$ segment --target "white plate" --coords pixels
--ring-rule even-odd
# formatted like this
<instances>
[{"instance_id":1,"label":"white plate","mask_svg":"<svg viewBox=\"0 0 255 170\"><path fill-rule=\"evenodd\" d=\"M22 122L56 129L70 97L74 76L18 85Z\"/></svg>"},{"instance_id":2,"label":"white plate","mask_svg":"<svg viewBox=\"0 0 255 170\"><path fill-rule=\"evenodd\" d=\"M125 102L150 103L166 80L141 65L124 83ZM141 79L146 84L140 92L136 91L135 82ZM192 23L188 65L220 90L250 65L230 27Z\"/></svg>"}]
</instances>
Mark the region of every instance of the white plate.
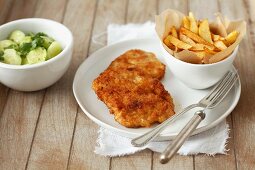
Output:
<instances>
[{"instance_id":1,"label":"white plate","mask_svg":"<svg viewBox=\"0 0 255 170\"><path fill-rule=\"evenodd\" d=\"M120 135L132 138L142 134L151 129L152 128L126 128L115 121L113 115L110 114L105 104L98 99L91 87L93 81L100 73L104 71L113 60L121 54L130 49L140 49L152 52L164 63L162 60L162 56L159 44L156 39L135 39L121 42L105 47L97 51L90 56L82 63L76 73L73 84L73 90L76 100L83 111L89 118L102 127L109 129ZM166 73L162 82L167 90L169 91L175 101L177 111L193 103L196 103L208 93L211 89L201 90L195 90L189 88L176 79L167 67ZM194 134L200 133L213 127L225 119L232 111L238 102L241 93L240 80L239 80L234 87L219 106L211 111L207 111L205 120L203 120ZM174 122L165 130L162 133L156 140L168 140L174 137L189 120L197 109L193 109L182 116ZM231 70L235 70L234 66Z\"/></svg>"}]
</instances>

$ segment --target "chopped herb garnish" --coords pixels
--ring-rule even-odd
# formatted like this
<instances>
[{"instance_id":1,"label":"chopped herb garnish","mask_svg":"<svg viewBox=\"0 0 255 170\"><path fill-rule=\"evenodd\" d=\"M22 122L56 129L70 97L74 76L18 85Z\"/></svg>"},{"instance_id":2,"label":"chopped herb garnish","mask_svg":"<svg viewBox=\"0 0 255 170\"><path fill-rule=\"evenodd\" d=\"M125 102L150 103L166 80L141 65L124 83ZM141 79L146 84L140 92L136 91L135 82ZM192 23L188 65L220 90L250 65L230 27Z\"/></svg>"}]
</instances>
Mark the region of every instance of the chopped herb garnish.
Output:
<instances>
[{"instance_id":1,"label":"chopped herb garnish","mask_svg":"<svg viewBox=\"0 0 255 170\"><path fill-rule=\"evenodd\" d=\"M11 44L10 46L3 48L6 49L13 49L18 50L18 45L15 44Z\"/></svg>"},{"instance_id":2,"label":"chopped herb garnish","mask_svg":"<svg viewBox=\"0 0 255 170\"><path fill-rule=\"evenodd\" d=\"M41 32L35 34L30 32L30 33L25 34L25 33L19 30L14 30L10 35L8 39L0 41L0 62L5 62L5 63L18 65L33 64L45 61L59 54L62 50L62 48L60 44L46 34Z\"/></svg>"},{"instance_id":3,"label":"chopped herb garnish","mask_svg":"<svg viewBox=\"0 0 255 170\"><path fill-rule=\"evenodd\" d=\"M18 51L20 52L21 56L25 56L26 55L31 51L32 47L32 43L23 43L20 47Z\"/></svg>"},{"instance_id":4,"label":"chopped herb garnish","mask_svg":"<svg viewBox=\"0 0 255 170\"><path fill-rule=\"evenodd\" d=\"M39 46L43 46L44 40L43 38L39 37L35 37L33 41L32 42L32 47L35 48Z\"/></svg>"},{"instance_id":5,"label":"chopped herb garnish","mask_svg":"<svg viewBox=\"0 0 255 170\"><path fill-rule=\"evenodd\" d=\"M48 37L48 35L44 33L40 32L36 34L35 37L46 36Z\"/></svg>"}]
</instances>

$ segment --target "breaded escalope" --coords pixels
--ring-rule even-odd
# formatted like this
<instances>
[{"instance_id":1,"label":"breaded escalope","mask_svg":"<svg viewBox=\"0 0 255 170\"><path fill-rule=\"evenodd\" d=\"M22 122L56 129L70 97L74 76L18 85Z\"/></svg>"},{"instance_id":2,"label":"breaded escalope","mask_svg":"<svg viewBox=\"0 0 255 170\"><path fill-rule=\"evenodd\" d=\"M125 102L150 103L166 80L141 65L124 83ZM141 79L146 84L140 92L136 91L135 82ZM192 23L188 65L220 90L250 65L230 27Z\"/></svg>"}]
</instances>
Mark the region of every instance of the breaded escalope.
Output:
<instances>
[{"instance_id":1,"label":"breaded escalope","mask_svg":"<svg viewBox=\"0 0 255 170\"><path fill-rule=\"evenodd\" d=\"M149 76L145 76L140 72L136 70L131 70L128 68L120 68L118 69L107 69L96 78L93 82L92 88L93 88L100 100L104 102L107 106L112 114L114 114L115 120L121 124L127 127L148 127L157 122L161 123L162 122L174 114L174 107L172 99L170 95L164 88L164 87L158 79Z\"/></svg>"},{"instance_id":2,"label":"breaded escalope","mask_svg":"<svg viewBox=\"0 0 255 170\"><path fill-rule=\"evenodd\" d=\"M145 76L147 76L159 79L159 80L163 78L164 77L165 69L165 65L160 62L153 53L149 52L147 52L137 49L133 49L135 50L130 50L126 52L117 58L112 62L108 68L108 69L112 69L117 70L123 68L129 69L130 70L134 70L138 71Z\"/></svg>"}]
</instances>

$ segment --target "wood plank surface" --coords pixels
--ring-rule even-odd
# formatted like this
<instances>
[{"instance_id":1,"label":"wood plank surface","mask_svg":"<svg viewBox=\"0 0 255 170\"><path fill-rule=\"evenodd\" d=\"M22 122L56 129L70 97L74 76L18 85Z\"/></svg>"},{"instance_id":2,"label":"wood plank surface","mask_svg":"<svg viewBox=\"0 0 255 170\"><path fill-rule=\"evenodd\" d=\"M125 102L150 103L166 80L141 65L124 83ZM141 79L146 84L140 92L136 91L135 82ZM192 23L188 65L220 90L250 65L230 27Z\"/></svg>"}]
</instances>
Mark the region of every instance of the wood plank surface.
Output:
<instances>
[{"instance_id":1,"label":"wood plank surface","mask_svg":"<svg viewBox=\"0 0 255 170\"><path fill-rule=\"evenodd\" d=\"M64 144L66 144L64 138L62 134L69 133L65 131L71 131L72 135L72 128L64 123L65 118L64 111L68 111L68 109L64 110L66 108L62 107L68 99L63 97L58 94L61 93L64 95L61 90L63 87L59 88L53 92L49 91L53 88L50 88L42 91L41 97L43 97L43 101L41 107L37 124L35 131L32 145L31 150L27 164L27 169L44 169L48 168L53 167L65 167L66 163L62 151L66 149ZM36 11L34 17L42 17L62 22L65 11L66 0L59 0L55 1L38 1ZM64 126L68 127L68 129L61 129L56 122L61 121L61 119ZM58 99L59 100L54 100L54 97ZM70 102L68 104L72 106ZM67 158L69 153L67 152ZM59 142L60 140L64 143ZM59 147L54 147L57 145ZM52 166L52 161L54 165ZM67 99L65 101L63 99Z\"/></svg>"},{"instance_id":2,"label":"wood plank surface","mask_svg":"<svg viewBox=\"0 0 255 170\"><path fill-rule=\"evenodd\" d=\"M157 14L157 1L155 0L129 0L129 2L127 8L127 23L143 23L149 20L153 21L154 22L155 15Z\"/></svg>"},{"instance_id":3,"label":"wood plank surface","mask_svg":"<svg viewBox=\"0 0 255 170\"><path fill-rule=\"evenodd\" d=\"M144 0L129 0L129 2L127 8L127 23L143 23L149 20L153 21L155 16L157 13L157 1L155 0L148 0L150 1ZM152 163L153 159L152 155L152 151L148 150L144 150L144 151L132 155L121 157L116 157L112 158L111 165L111 169L116 170L123 169L151 169L152 167Z\"/></svg>"},{"instance_id":4,"label":"wood plank surface","mask_svg":"<svg viewBox=\"0 0 255 170\"><path fill-rule=\"evenodd\" d=\"M255 56L255 0L143 0L27 0L0 0L0 24L17 19L31 17L48 18L63 23L72 31L75 42L72 63L66 74L55 84L47 89L35 92L20 92L11 90L0 83L0 169L95 169L156 169L208 169L228 169L253 170L255 166L255 155L254 151L255 145L255 88ZM242 91L239 103L227 120L231 130L227 146L229 150L227 155L218 155L211 157L202 154L194 156L181 156L177 155L167 164L163 165L159 163L159 154L148 150L127 156L109 158L94 154L97 136L98 126L86 116L78 106L72 94L72 82L77 68L88 55L106 45L106 35L98 39L103 45L93 43L92 38L106 31L109 23L143 23L149 20L154 22L154 16L168 8L176 9L186 14L191 11L199 18L214 18L214 13L220 11L230 19L245 19L247 23L247 35L240 45L238 54L234 64L238 71L241 79Z\"/></svg>"},{"instance_id":5,"label":"wood plank surface","mask_svg":"<svg viewBox=\"0 0 255 170\"><path fill-rule=\"evenodd\" d=\"M239 0L232 3L234 1L226 0L221 0L219 4L220 12L221 12L227 17L232 20L243 19L247 20L246 19L245 15L246 15L243 10L243 2ZM238 110L239 110L240 104L238 104L234 111L233 111L231 115L231 119L227 119L231 121L231 132L230 137L234 139L232 140L230 140L230 145L234 146L233 147L233 151L235 155L235 159L236 169L239 169L237 163L236 155L235 134L235 130L236 130L233 126L233 115L236 114L240 114ZM234 64L237 69L239 70L241 69L239 65L240 59L240 55L238 54L236 59L235 60ZM242 97L243 91L241 94L241 99ZM242 81L242 77L240 77L241 79L241 83ZM231 147L230 150L231 152Z\"/></svg>"},{"instance_id":6,"label":"wood plank surface","mask_svg":"<svg viewBox=\"0 0 255 170\"><path fill-rule=\"evenodd\" d=\"M180 169L192 170L193 168L193 156L185 156L175 155L173 159L168 163L163 165L162 163L161 165L159 158L160 154L158 153L154 153L153 156L153 169L158 170L156 169L166 170L173 169L171 170ZM188 1L186 0L182 0L178 1L174 0L160 0L158 5L158 9L159 13L160 13L166 9L168 9L169 8L178 10L185 14L189 13L188 12Z\"/></svg>"},{"instance_id":7,"label":"wood plank surface","mask_svg":"<svg viewBox=\"0 0 255 170\"><path fill-rule=\"evenodd\" d=\"M2 113L0 117L0 169L25 169L26 164L28 157L33 136L33 134L36 124L42 100L41 92L27 93L19 92L11 90L10 91L7 99L8 88L2 85L0 87L0 113ZM23 0L20 0L17 5L11 7L6 16L5 22L21 18L32 17L35 10L36 1L32 2ZM20 8L24 8L28 11L22 13ZM0 6L4 9L8 9L10 7ZM5 103L5 106L1 105Z\"/></svg>"},{"instance_id":8,"label":"wood plank surface","mask_svg":"<svg viewBox=\"0 0 255 170\"><path fill-rule=\"evenodd\" d=\"M7 0L9 1L4 0L0 0L0 5L2 10L0 10L0 24L5 23L3 22L8 22L22 18L32 17L34 13L35 7L37 0ZM8 93L10 89L0 83L0 114L1 116L5 103L6 105ZM23 9L24 9L24 11L20 10Z\"/></svg>"},{"instance_id":9,"label":"wood plank surface","mask_svg":"<svg viewBox=\"0 0 255 170\"><path fill-rule=\"evenodd\" d=\"M48 89L45 97L45 101L42 107L42 111L35 137L31 155L28 166L28 169L63 169L67 168L73 133L77 111L78 107L73 97L72 90L72 82L74 74L78 66L84 57L84 53L86 53L88 46L86 45L89 41L92 24L94 16L94 12L96 5L96 1L70 0L67 5L66 11L62 1L62 9L65 13L63 23L69 27L73 33L75 39L73 61L68 71L60 81L59 81L53 86ZM56 15L58 20L60 15ZM74 13L73 9L76 9Z\"/></svg>"},{"instance_id":10,"label":"wood plank surface","mask_svg":"<svg viewBox=\"0 0 255 170\"><path fill-rule=\"evenodd\" d=\"M14 0L13 5L12 3L11 13L9 10L8 17L8 21L10 21L24 18L28 18L33 16L35 12L35 8L37 3L37 0ZM4 0L7 2L11 2L8 0L8 1ZM38 7L37 8L38 10Z\"/></svg>"},{"instance_id":11,"label":"wood plank surface","mask_svg":"<svg viewBox=\"0 0 255 170\"><path fill-rule=\"evenodd\" d=\"M12 4L13 2L12 0L8 1L4 0L0 0L0 5L2 9L1 11L0 9L0 25L5 23L7 22L9 17L8 18L9 11L11 11ZM4 108L7 101L8 93L9 89L7 87L0 83L0 118Z\"/></svg>"},{"instance_id":12,"label":"wood plank surface","mask_svg":"<svg viewBox=\"0 0 255 170\"><path fill-rule=\"evenodd\" d=\"M255 145L255 136L254 138L255 130L254 126L255 118L255 108L254 104L255 98L255 94L254 90L255 84L254 78L255 74L255 70L254 66L255 62L254 55L254 40L252 34L255 28L251 21L252 19L248 12L248 4L246 1L236 0L234 1L226 0L221 3L221 8L222 12L226 13L229 17L232 16L232 19L237 18L244 18L247 22L247 35L240 45L238 55L235 64L237 66L238 70L241 80L242 87L242 91L238 106L232 114L233 120L234 136L235 140L234 141L237 163L237 169L243 169L247 170L255 168L255 155L254 151Z\"/></svg>"},{"instance_id":13,"label":"wood plank surface","mask_svg":"<svg viewBox=\"0 0 255 170\"><path fill-rule=\"evenodd\" d=\"M0 137L1 135L0 142L0 169L23 169L25 168L30 148L32 142L33 134L36 124L40 107L42 100L40 92L34 93L30 93L25 95L20 92L11 91L6 105L2 116L0 120ZM18 100L19 104L16 104Z\"/></svg>"},{"instance_id":14,"label":"wood plank surface","mask_svg":"<svg viewBox=\"0 0 255 170\"><path fill-rule=\"evenodd\" d=\"M224 170L229 168L230 169L234 169L236 168L235 161L235 156L233 142L233 136L232 138L233 133L231 132L227 147L229 151L227 155L218 155L214 157L210 157L203 154L195 156L195 161L194 159L195 165L195 169L215 169ZM195 1L190 0L189 3L189 10L193 12L196 17L201 19L206 18L210 20L214 20L215 19L215 15L214 14L220 10L218 5L219 5L217 1L213 0L204 1L198 0L193 0ZM228 117L228 122L230 126L231 128L232 126L231 116ZM217 162L224 161L224 164L219 163ZM208 5L211 8L207 8ZM230 130L233 131L233 129Z\"/></svg>"},{"instance_id":15,"label":"wood plank surface","mask_svg":"<svg viewBox=\"0 0 255 170\"><path fill-rule=\"evenodd\" d=\"M8 15L10 15L10 12L14 2L14 0L7 0L9 1L4 0L0 0L0 4L1 8L0 13L0 25L1 25L7 21Z\"/></svg>"},{"instance_id":16,"label":"wood plank surface","mask_svg":"<svg viewBox=\"0 0 255 170\"><path fill-rule=\"evenodd\" d=\"M96 140L98 135L97 130L98 132L98 126L93 122L82 112L80 108L79 108L77 117L77 121L73 140L73 144L70 157L69 165L69 169L109 169L110 165L110 158L108 158L94 154L94 149L96 144ZM97 5L95 20L93 26L93 31L92 36L98 35L107 30L107 25L111 23L125 23L125 12L126 2L122 1L114 0L100 0ZM102 47L102 45L95 44L91 41L87 44L90 44L89 52L84 53L86 54L90 54L96 50ZM103 43L106 43L106 36L104 36L98 40ZM83 54L85 58L87 55Z\"/></svg>"}]
</instances>

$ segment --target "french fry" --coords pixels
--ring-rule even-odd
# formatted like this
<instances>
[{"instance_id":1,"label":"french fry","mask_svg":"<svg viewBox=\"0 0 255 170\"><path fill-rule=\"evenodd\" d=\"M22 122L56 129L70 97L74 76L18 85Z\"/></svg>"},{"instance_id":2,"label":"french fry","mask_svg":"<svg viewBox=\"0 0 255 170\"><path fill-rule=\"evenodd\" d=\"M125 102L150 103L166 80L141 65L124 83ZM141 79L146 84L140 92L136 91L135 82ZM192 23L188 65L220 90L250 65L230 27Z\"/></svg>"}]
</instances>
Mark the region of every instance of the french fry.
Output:
<instances>
[{"instance_id":1,"label":"french fry","mask_svg":"<svg viewBox=\"0 0 255 170\"><path fill-rule=\"evenodd\" d=\"M225 38L220 36L219 39L219 40L224 41L225 41Z\"/></svg>"},{"instance_id":2,"label":"french fry","mask_svg":"<svg viewBox=\"0 0 255 170\"><path fill-rule=\"evenodd\" d=\"M207 55L209 54L204 51L196 51L195 53L202 61L206 55Z\"/></svg>"},{"instance_id":3,"label":"french fry","mask_svg":"<svg viewBox=\"0 0 255 170\"><path fill-rule=\"evenodd\" d=\"M196 44L194 41L185 35L184 34L180 34L180 36L179 36L181 41L182 41L188 44L193 46L194 45Z\"/></svg>"},{"instance_id":4,"label":"french fry","mask_svg":"<svg viewBox=\"0 0 255 170\"><path fill-rule=\"evenodd\" d=\"M225 39L228 45L229 45L233 44L236 40L238 36L239 33L235 30L233 31L226 36L228 37L225 37Z\"/></svg>"},{"instance_id":5,"label":"french fry","mask_svg":"<svg viewBox=\"0 0 255 170\"><path fill-rule=\"evenodd\" d=\"M186 29L190 29L190 22L187 16L185 16L182 21L183 28L184 26Z\"/></svg>"},{"instance_id":6,"label":"french fry","mask_svg":"<svg viewBox=\"0 0 255 170\"><path fill-rule=\"evenodd\" d=\"M209 25L208 19L202 20L196 20L192 12L190 12L188 16L183 17L181 26L177 29L175 26L171 26L169 34L163 41L168 48L170 48L174 54L180 56L179 52L185 49L190 51L194 53L191 58L193 57L195 63L202 63L207 64L212 62L212 60L216 60L212 56L228 48L231 44L235 42L237 38L239 33L237 31L233 31L227 35L225 27L222 32L218 32L217 28L212 24ZM217 22L217 26L224 27L223 21L218 15ZM190 61L192 64L193 60L191 59ZM224 37L220 36L224 34Z\"/></svg>"},{"instance_id":7,"label":"french fry","mask_svg":"<svg viewBox=\"0 0 255 170\"><path fill-rule=\"evenodd\" d=\"M208 21L207 19L206 19L202 21L199 26L198 30L199 36L203 38L205 40L210 43L213 43L211 36L211 34Z\"/></svg>"},{"instance_id":8,"label":"french fry","mask_svg":"<svg viewBox=\"0 0 255 170\"><path fill-rule=\"evenodd\" d=\"M205 46L206 45L202 44L197 43L197 44L191 46L193 47L189 49L192 51L203 51L205 47Z\"/></svg>"},{"instance_id":9,"label":"french fry","mask_svg":"<svg viewBox=\"0 0 255 170\"><path fill-rule=\"evenodd\" d=\"M215 41L214 44L217 48L221 50L224 50L228 47L222 42L224 41L217 40L219 41Z\"/></svg>"},{"instance_id":10,"label":"french fry","mask_svg":"<svg viewBox=\"0 0 255 170\"><path fill-rule=\"evenodd\" d=\"M167 41L168 41L178 48L179 49L190 49L192 46L178 39L171 35L169 35L166 37Z\"/></svg>"},{"instance_id":11,"label":"french fry","mask_svg":"<svg viewBox=\"0 0 255 170\"><path fill-rule=\"evenodd\" d=\"M196 34L198 33L198 28L196 20L192 12L189 12L189 18L188 16L190 23L190 29L189 30Z\"/></svg>"},{"instance_id":12,"label":"french fry","mask_svg":"<svg viewBox=\"0 0 255 170\"><path fill-rule=\"evenodd\" d=\"M171 31L171 35L175 37L176 38L178 38L178 34L176 29L175 26L172 26Z\"/></svg>"},{"instance_id":13,"label":"french fry","mask_svg":"<svg viewBox=\"0 0 255 170\"><path fill-rule=\"evenodd\" d=\"M175 47L170 41L168 37L167 36L164 40L164 44L168 47L173 51L175 51L176 48Z\"/></svg>"},{"instance_id":14,"label":"french fry","mask_svg":"<svg viewBox=\"0 0 255 170\"><path fill-rule=\"evenodd\" d=\"M208 46L210 50L213 50L214 49L214 45L208 42L202 38L198 35L187 29L183 27L180 28L180 33L181 33L189 37L190 38L194 41L198 43L203 44Z\"/></svg>"},{"instance_id":15,"label":"french fry","mask_svg":"<svg viewBox=\"0 0 255 170\"><path fill-rule=\"evenodd\" d=\"M214 42L220 40L220 35L212 34L211 35Z\"/></svg>"},{"instance_id":16,"label":"french fry","mask_svg":"<svg viewBox=\"0 0 255 170\"><path fill-rule=\"evenodd\" d=\"M214 51L207 48L205 48L204 51L209 54L213 55L217 53L217 51Z\"/></svg>"}]
</instances>

